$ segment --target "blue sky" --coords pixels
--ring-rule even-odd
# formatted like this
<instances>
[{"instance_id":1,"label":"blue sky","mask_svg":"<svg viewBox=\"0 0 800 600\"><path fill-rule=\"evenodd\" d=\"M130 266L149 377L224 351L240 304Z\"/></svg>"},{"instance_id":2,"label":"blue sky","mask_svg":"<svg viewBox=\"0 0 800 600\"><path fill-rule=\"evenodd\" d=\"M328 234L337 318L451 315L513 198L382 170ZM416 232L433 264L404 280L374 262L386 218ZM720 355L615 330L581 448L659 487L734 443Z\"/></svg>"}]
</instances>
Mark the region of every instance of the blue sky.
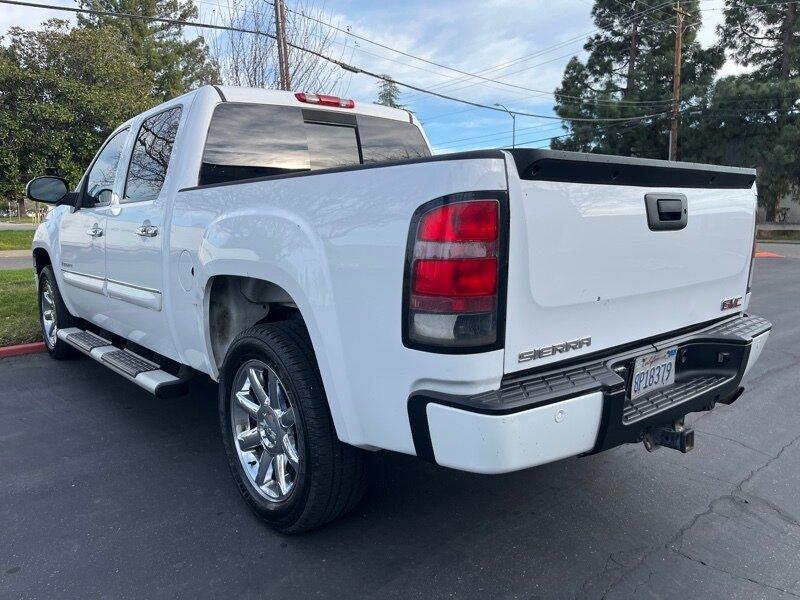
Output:
<instances>
[{"instance_id":1,"label":"blue sky","mask_svg":"<svg viewBox=\"0 0 800 600\"><path fill-rule=\"evenodd\" d=\"M358 66L447 94L486 104L503 103L512 109L541 114L553 114L552 90L558 85L565 65L573 54L582 55L582 44L594 28L590 16L591 0L406 0L399 2L356 0L328 0L324 5L325 20L374 41L441 64L472 73L489 70L484 76L545 92L536 93L464 77L451 71L406 57L343 34L337 34L331 47L335 54ZM507 114L474 108L403 89L401 100L422 120L435 151L444 152L511 145L511 119ZM547 146L547 138L563 133L560 122L528 117L517 117L517 145ZM35 27L48 17L68 18L66 14L5 5L0 16L0 34L12 26ZM377 90L375 80L363 75L352 75L342 79L343 94L360 101L374 101ZM722 0L701 0L704 23L700 38L703 44L714 43L716 26L721 16ZM227 0L199 0L201 19L211 20L218 5ZM77 4L67 0L39 0L48 3L72 6ZM291 9L297 0L286 0ZM511 65L501 68L496 67L513 61ZM267 3L263 11L272 10Z\"/></svg>"}]
</instances>

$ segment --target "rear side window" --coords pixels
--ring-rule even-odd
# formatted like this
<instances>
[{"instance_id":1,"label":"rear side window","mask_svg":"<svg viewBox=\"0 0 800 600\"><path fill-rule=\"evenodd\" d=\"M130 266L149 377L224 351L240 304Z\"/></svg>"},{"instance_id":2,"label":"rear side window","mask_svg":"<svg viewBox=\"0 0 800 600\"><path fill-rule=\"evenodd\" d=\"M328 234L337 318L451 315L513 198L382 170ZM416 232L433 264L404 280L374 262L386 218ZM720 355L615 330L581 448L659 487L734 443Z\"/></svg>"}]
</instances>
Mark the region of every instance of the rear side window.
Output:
<instances>
[{"instance_id":1,"label":"rear side window","mask_svg":"<svg viewBox=\"0 0 800 600\"><path fill-rule=\"evenodd\" d=\"M305 171L357 165L362 163L430 156L428 148L418 129L410 123L373 117L364 117L331 111L312 110L279 106L224 103L217 106L211 120L200 171L199 184L203 185ZM369 143L365 142L365 135L370 139Z\"/></svg>"},{"instance_id":2,"label":"rear side window","mask_svg":"<svg viewBox=\"0 0 800 600\"><path fill-rule=\"evenodd\" d=\"M133 149L128 172L123 202L133 202L153 199L157 197L163 185L166 175L181 116L181 107L175 107L147 118L142 124L138 133Z\"/></svg>"},{"instance_id":3,"label":"rear side window","mask_svg":"<svg viewBox=\"0 0 800 600\"><path fill-rule=\"evenodd\" d=\"M217 106L212 117L203 156L200 175L200 185L311 170L302 114L299 110L289 107L225 103Z\"/></svg>"}]
</instances>

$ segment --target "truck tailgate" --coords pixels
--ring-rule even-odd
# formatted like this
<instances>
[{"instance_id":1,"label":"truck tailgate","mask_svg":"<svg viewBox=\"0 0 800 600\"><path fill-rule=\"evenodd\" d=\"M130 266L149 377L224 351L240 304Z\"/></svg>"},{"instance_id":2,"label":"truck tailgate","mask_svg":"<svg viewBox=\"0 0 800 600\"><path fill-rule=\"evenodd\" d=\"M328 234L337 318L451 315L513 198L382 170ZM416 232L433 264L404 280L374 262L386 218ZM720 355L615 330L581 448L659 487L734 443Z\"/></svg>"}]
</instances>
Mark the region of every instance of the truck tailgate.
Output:
<instances>
[{"instance_id":1,"label":"truck tailgate","mask_svg":"<svg viewBox=\"0 0 800 600\"><path fill-rule=\"evenodd\" d=\"M533 150L512 150L508 162L510 217L508 286L507 290L505 373L509 373L564 360L664 334L739 312L745 304L753 245L756 200L754 171L659 161ZM680 215L670 212L685 206L685 225L675 222ZM645 196L651 195L650 222ZM722 302L734 299L726 308Z\"/></svg>"}]
</instances>

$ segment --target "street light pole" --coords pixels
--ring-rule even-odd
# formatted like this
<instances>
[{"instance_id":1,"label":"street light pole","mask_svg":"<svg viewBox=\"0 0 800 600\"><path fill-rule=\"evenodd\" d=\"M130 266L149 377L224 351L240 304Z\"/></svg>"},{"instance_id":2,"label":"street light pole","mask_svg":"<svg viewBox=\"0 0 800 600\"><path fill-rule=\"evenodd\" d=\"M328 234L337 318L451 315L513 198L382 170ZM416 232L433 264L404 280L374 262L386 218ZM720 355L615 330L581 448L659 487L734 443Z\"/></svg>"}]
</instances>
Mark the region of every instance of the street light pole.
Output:
<instances>
[{"instance_id":1,"label":"street light pole","mask_svg":"<svg viewBox=\"0 0 800 600\"><path fill-rule=\"evenodd\" d=\"M512 119L512 148L515 148L516 128L516 124L515 120L517 116L504 105L499 103L495 103L495 106L499 107L506 111L510 115Z\"/></svg>"}]
</instances>

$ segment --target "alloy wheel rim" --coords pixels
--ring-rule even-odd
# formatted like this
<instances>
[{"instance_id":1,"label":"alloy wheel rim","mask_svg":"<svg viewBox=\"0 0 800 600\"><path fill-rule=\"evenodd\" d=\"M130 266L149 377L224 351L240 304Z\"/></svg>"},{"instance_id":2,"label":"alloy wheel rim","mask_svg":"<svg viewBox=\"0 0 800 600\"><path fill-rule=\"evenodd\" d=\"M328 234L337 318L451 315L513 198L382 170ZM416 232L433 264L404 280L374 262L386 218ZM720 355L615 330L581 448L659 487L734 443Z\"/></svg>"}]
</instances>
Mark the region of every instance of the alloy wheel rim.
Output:
<instances>
[{"instance_id":1,"label":"alloy wheel rim","mask_svg":"<svg viewBox=\"0 0 800 600\"><path fill-rule=\"evenodd\" d=\"M290 496L298 478L301 466L301 458L298 446L298 434L294 410L285 387L275 371L260 360L251 360L242 365L236 375L231 396L231 422L233 439L241 465L250 482L259 495L272 502L283 502Z\"/></svg>"},{"instance_id":2,"label":"alloy wheel rim","mask_svg":"<svg viewBox=\"0 0 800 600\"><path fill-rule=\"evenodd\" d=\"M41 300L41 317L43 330L45 341L50 349L56 345L57 337L56 309L51 285L49 281L45 281L42 289Z\"/></svg>"}]
</instances>

